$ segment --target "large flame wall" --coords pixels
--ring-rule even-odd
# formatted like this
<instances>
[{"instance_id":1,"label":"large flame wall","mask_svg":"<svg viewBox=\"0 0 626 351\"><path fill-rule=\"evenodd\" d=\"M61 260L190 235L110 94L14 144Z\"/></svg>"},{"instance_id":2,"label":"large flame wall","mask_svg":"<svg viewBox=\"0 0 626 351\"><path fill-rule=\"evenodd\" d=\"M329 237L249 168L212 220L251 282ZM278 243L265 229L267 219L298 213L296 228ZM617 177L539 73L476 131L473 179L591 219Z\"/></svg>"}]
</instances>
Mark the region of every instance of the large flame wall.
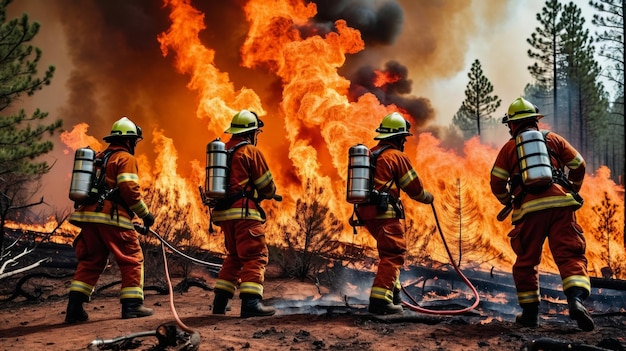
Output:
<instances>
[{"instance_id":1,"label":"large flame wall","mask_svg":"<svg viewBox=\"0 0 626 351\"><path fill-rule=\"evenodd\" d=\"M194 4L188 0L163 0L162 8L144 7L145 12L134 12L136 21L150 23L152 29L166 26L157 33L126 27L126 37L117 36L116 26L129 26L129 22L117 23L108 15L112 7L133 5L90 2L77 5L67 1L62 15L70 27L67 50L88 74L74 73L68 79L71 103L63 111L70 123L78 116L89 116L88 123L72 123L61 137L68 159L76 148L88 145L99 150L105 146L100 140L114 120L126 114L142 125L148 136L138 149L141 181L146 189L158 189L159 197L150 205L160 221L171 220L171 208L186 208L186 224L211 247L220 242L219 236L205 236L209 216L196 191L204 178L204 152L206 143L217 137L226 137L223 133L234 113L243 108L255 110L267 124L258 144L265 154L284 202L265 204L277 214L270 221L284 224L295 215L295 201L304 196L307 180L325 189L323 200L337 217L345 220L346 229L339 240L372 246L373 242L363 229L355 238L347 223L353 209L345 200L347 149L358 142L373 146L374 131L385 114L399 109L412 122L415 136L410 139L406 151L426 186L435 195L435 214L429 206L404 199L408 220L414 233L411 250L426 249L437 260L448 261L442 242L434 233L434 214L438 215L448 240L470 242L475 249L467 251L466 258L478 264L508 268L514 259L505 234L512 228L509 223L494 220L501 207L489 191L489 175L498 147L475 140L443 144L447 134L434 125L435 112L428 99L411 96L407 70L396 62L381 69L346 70L348 57L358 57L352 64L369 63L363 54L373 33L357 29L341 18L323 28L321 24L316 3L297 0L257 0ZM596 272L609 264L618 275L624 276L623 201L604 168L587 177L581 192L586 201L578 216L587 233L590 270ZM82 11L103 12L102 27L112 31L89 35L91 44L106 46L113 59L99 56L82 42L81 27L86 32L94 20L73 16ZM614 217L616 229L608 232L599 229L599 217L594 208L602 205L605 195L619 208ZM102 72L116 71L141 79L115 82L97 69L110 66ZM108 104L121 107L115 116L102 116L98 108ZM445 61L431 59L435 75L444 71ZM80 94L98 90L100 84L108 85L103 93L88 94L88 101ZM544 269L556 271L547 251ZM155 107L155 96L163 96L161 114ZM393 40L391 33L389 38L373 37L378 48L387 40ZM417 47L428 61L429 48ZM144 60L145 56L160 57L160 63ZM176 89L182 80L187 88L185 92ZM386 13L396 13L393 0ZM457 2L452 1L450 10L459 11ZM69 170L62 180L69 185ZM390 28L401 28L396 20ZM268 233L274 241L279 233ZM144 43L158 41L158 47Z\"/></svg>"}]
</instances>

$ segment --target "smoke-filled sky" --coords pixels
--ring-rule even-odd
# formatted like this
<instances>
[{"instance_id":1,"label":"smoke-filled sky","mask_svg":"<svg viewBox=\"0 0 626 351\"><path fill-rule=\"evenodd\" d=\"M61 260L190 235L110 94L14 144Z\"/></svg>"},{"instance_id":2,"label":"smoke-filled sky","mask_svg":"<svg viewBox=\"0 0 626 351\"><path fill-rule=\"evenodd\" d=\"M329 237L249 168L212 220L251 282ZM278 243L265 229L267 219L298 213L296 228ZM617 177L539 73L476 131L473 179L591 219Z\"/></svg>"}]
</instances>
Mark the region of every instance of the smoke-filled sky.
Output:
<instances>
[{"instance_id":1,"label":"smoke-filled sky","mask_svg":"<svg viewBox=\"0 0 626 351\"><path fill-rule=\"evenodd\" d=\"M350 26L360 30L366 49L348 57L339 72L352 81L351 94L357 96L366 91L373 92L381 102L403 106L418 122L418 127L429 130L447 127L464 98L468 72L473 61L480 60L485 75L492 83L503 104L495 115L503 115L509 103L521 94L529 81L526 39L538 24L535 18L545 1L491 0L317 0L318 10L314 26L302 29L303 35L314 35L333 30L334 20L345 19ZM158 0L80 0L19 0L9 5L9 20L26 12L32 20L41 23L41 30L34 43L44 51L40 73L49 65L57 66L52 84L30 98L25 98L14 106L30 113L36 108L49 112L51 119L62 118L66 131L82 121L90 125L88 134L99 138L107 134L112 123L123 115L128 115L146 131L161 130L168 136L185 136L185 143L175 140L182 172L191 160L204 160L205 144L214 137L207 132L206 121L195 118L198 107L198 94L188 88L189 77L176 70L173 54L163 55L156 37L170 27L168 10ZM205 46L215 50L215 63L222 71L227 72L236 89L250 87L260 96L268 113L276 111L280 98L280 80L271 73L242 67L239 53L249 27L242 9L245 0L216 1L194 0L190 3L204 14L206 29L199 34ZM57 182L63 186L49 187L46 202L58 206L69 206L67 192L73 152L60 142L56 135L57 146L50 159L55 165L45 183ZM390 89L382 90L362 82L374 70L385 70L399 75L399 81ZM281 152L281 141L267 140L269 150ZM285 126L269 118L266 122L268 128L279 130ZM150 157L152 145L145 143L138 149ZM509 136L503 127L502 139Z\"/></svg>"}]
</instances>

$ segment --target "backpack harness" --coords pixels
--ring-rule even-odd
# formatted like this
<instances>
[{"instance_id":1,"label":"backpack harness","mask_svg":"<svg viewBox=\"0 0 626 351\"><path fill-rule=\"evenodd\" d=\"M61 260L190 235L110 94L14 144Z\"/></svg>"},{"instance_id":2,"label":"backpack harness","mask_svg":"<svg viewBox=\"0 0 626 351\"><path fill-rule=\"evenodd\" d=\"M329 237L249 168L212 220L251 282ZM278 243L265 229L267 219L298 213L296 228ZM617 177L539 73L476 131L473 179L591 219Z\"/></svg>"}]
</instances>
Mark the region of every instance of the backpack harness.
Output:
<instances>
[{"instance_id":1,"label":"backpack harness","mask_svg":"<svg viewBox=\"0 0 626 351\"><path fill-rule=\"evenodd\" d=\"M391 204L399 219L405 219L404 211L400 199L390 194L388 191L395 182L397 184L395 177L389 180L380 191L374 189L374 178L377 161L379 157L383 152L391 147L391 145L384 145L379 149L371 153L370 158L371 171L370 188L370 197L369 202L362 205L376 205L378 211L385 211L388 209L388 205ZM356 236L356 227L365 225L357 210L359 204L354 204L352 216L349 220L350 225L353 227L353 232Z\"/></svg>"},{"instance_id":2,"label":"backpack harness","mask_svg":"<svg viewBox=\"0 0 626 351\"><path fill-rule=\"evenodd\" d=\"M212 215L213 209L220 211L229 209L237 200L244 198L246 199L245 203L245 207L241 208L243 213L245 210L245 216L249 215L249 201L252 201L255 205L260 214L261 218L265 221L266 215L260 205L261 199L254 196L255 190L253 183L250 180L251 175L249 172L248 183L244 186L242 190L238 192L219 199L211 199L205 203L210 207L210 218L209 233L214 233ZM230 178L230 173L232 162L232 156L236 150L245 145L251 144L249 140L244 140L227 150L227 160L228 178ZM250 184L251 190L246 191L246 189ZM230 185L230 182L227 182L227 189Z\"/></svg>"}]
</instances>

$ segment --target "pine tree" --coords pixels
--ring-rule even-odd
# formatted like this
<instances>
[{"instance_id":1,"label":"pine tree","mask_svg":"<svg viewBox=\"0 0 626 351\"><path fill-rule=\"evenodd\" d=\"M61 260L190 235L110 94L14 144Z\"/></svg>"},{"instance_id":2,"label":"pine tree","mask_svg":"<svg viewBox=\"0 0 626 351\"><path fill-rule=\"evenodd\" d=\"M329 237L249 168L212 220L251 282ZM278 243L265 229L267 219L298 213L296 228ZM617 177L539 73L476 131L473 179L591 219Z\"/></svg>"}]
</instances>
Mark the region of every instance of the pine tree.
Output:
<instances>
[{"instance_id":1,"label":"pine tree","mask_svg":"<svg viewBox=\"0 0 626 351\"><path fill-rule=\"evenodd\" d=\"M533 48L528 50L528 56L537 62L527 68L540 87L539 91L552 92L551 101L547 102L542 101L551 99L547 96L534 96L530 98L535 104L548 105L552 104L552 116L557 127L557 85L557 59L560 49L559 34L561 31L561 25L558 20L558 16L561 11L562 5L558 0L548 0L543 8L541 13L537 14L536 18L542 26L535 29L535 31L527 41Z\"/></svg>"},{"instance_id":2,"label":"pine tree","mask_svg":"<svg viewBox=\"0 0 626 351\"><path fill-rule=\"evenodd\" d=\"M477 58L472 65L468 74L469 82L464 93L466 97L461 106L453 118L453 124L457 125L464 133L465 138L475 135L481 136L481 132L486 126L494 124L494 119L492 115L501 104L501 100L497 95L493 95L493 86L489 80L484 76L480 61ZM484 124L481 129L481 122Z\"/></svg>"},{"instance_id":3,"label":"pine tree","mask_svg":"<svg viewBox=\"0 0 626 351\"><path fill-rule=\"evenodd\" d=\"M50 65L41 78L37 76L37 66L42 56L42 50L29 44L39 31L40 25L36 22L30 23L28 15L24 14L21 18L7 21L6 10L11 0L1 0L0 5L0 199L0 229L1 233L0 252L4 249L5 221L12 211L34 205L30 200L34 189L29 186L50 170L51 165L36 159L52 150L54 143L43 139L47 135L51 135L61 128L61 119L48 124L42 124L48 114L38 109L29 117L23 109L12 115L1 114L10 106L24 95L30 96L50 83L54 72L54 67Z\"/></svg>"},{"instance_id":4,"label":"pine tree","mask_svg":"<svg viewBox=\"0 0 626 351\"><path fill-rule=\"evenodd\" d=\"M620 121L619 124L622 128L622 135L618 140L621 144L620 148L622 153L621 164L617 169L621 170L622 179L626 179L626 143L623 138L626 134L626 120L624 114L624 88L626 85L626 76L624 73L625 51L625 46L626 24L624 20L624 10L626 6L626 0L590 0L588 4L599 12L593 15L592 24L604 30L600 33L596 33L598 42L603 43L600 48L599 55L609 60L613 66L604 75L617 86L617 94L614 99L612 111ZM625 218L624 229L624 237L626 240L626 220ZM626 197L624 200L624 206L626 209Z\"/></svg>"}]
</instances>

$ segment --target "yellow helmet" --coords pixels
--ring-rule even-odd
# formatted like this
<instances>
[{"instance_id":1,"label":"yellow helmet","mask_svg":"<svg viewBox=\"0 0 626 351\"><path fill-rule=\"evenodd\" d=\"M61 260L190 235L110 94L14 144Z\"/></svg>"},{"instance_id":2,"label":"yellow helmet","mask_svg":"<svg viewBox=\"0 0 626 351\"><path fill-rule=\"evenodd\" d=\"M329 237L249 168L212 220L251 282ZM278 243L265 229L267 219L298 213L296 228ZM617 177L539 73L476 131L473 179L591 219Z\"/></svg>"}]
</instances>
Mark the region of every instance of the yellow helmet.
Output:
<instances>
[{"instance_id":1,"label":"yellow helmet","mask_svg":"<svg viewBox=\"0 0 626 351\"><path fill-rule=\"evenodd\" d=\"M409 132L410 128L410 123L404 119L402 115L397 112L393 112L393 113L386 115L381 122L380 126L376 130L379 134L375 136L375 140L385 139L397 136L408 136L413 135Z\"/></svg>"},{"instance_id":2,"label":"yellow helmet","mask_svg":"<svg viewBox=\"0 0 626 351\"><path fill-rule=\"evenodd\" d=\"M539 113L539 110L536 105L521 97L518 97L509 107L507 113L503 118L502 123L514 122L518 122L522 120L535 117L537 120L545 116Z\"/></svg>"},{"instance_id":3,"label":"yellow helmet","mask_svg":"<svg viewBox=\"0 0 626 351\"><path fill-rule=\"evenodd\" d=\"M229 128L225 130L225 133L234 134L240 134L254 130L258 129L264 126L263 122L259 119L256 113L246 110L241 110L233 116L231 123Z\"/></svg>"},{"instance_id":4,"label":"yellow helmet","mask_svg":"<svg viewBox=\"0 0 626 351\"><path fill-rule=\"evenodd\" d=\"M133 122L125 116L112 124L110 135L104 137L103 140L108 142L116 138L130 138L143 139L142 134L142 129Z\"/></svg>"}]
</instances>

